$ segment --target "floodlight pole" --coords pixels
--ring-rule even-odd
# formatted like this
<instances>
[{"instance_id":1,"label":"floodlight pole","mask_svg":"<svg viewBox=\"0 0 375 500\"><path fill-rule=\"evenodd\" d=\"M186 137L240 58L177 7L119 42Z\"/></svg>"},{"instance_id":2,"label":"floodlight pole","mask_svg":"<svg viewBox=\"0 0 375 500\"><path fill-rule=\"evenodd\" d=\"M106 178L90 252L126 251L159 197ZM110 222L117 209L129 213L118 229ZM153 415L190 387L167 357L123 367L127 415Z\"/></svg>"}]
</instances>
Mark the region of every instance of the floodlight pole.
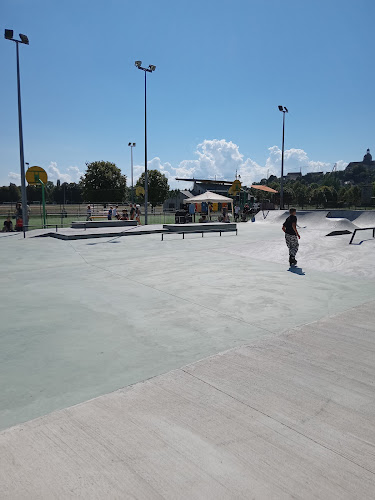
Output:
<instances>
[{"instance_id":1,"label":"floodlight pole","mask_svg":"<svg viewBox=\"0 0 375 500\"><path fill-rule=\"evenodd\" d=\"M133 172L133 147L137 146L136 145L136 143L130 143L127 145L131 147L131 201L133 205L134 203L134 191Z\"/></svg>"},{"instance_id":2,"label":"floodlight pole","mask_svg":"<svg viewBox=\"0 0 375 500\"><path fill-rule=\"evenodd\" d=\"M149 224L148 223L148 176L147 155L147 77L147 70L144 71L145 81L145 225Z\"/></svg>"},{"instance_id":3,"label":"floodlight pole","mask_svg":"<svg viewBox=\"0 0 375 500\"><path fill-rule=\"evenodd\" d=\"M19 129L19 137L20 159L21 183L22 214L22 219L24 230L27 229L28 225L27 199L25 177L24 154L23 135L22 118L21 101L20 78L19 51L19 43L21 43L16 40L12 40L16 42L17 68L17 78L18 100L18 107Z\"/></svg>"},{"instance_id":4,"label":"floodlight pole","mask_svg":"<svg viewBox=\"0 0 375 500\"><path fill-rule=\"evenodd\" d=\"M283 190L284 178L284 149L285 127L285 113L288 112L287 108L286 108L282 106L278 106L279 110L283 113L283 122L282 143L282 148L281 169L280 190L280 210L284 210L284 194Z\"/></svg>"},{"instance_id":5,"label":"floodlight pole","mask_svg":"<svg viewBox=\"0 0 375 500\"><path fill-rule=\"evenodd\" d=\"M148 68L141 67L141 61L136 61L135 64L137 68L144 71L145 75L145 226L148 222L148 178L147 157L147 72L151 72L155 71L156 67L150 64Z\"/></svg>"}]
</instances>

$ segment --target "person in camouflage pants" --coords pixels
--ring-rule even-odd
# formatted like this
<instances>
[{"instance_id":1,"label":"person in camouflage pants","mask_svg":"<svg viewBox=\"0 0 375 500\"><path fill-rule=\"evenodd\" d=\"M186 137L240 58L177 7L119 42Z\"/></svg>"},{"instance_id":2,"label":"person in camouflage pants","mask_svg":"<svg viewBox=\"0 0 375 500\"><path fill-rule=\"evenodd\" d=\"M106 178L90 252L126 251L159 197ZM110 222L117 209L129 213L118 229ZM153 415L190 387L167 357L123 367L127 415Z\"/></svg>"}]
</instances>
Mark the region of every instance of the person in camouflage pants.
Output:
<instances>
[{"instance_id":1,"label":"person in camouflage pants","mask_svg":"<svg viewBox=\"0 0 375 500\"><path fill-rule=\"evenodd\" d=\"M285 234L285 239L289 252L289 265L296 265L297 263L296 258L295 258L298 251L299 245L298 239L301 239L297 229L297 224L296 209L291 208L289 211L290 215L283 224L282 229Z\"/></svg>"}]
</instances>

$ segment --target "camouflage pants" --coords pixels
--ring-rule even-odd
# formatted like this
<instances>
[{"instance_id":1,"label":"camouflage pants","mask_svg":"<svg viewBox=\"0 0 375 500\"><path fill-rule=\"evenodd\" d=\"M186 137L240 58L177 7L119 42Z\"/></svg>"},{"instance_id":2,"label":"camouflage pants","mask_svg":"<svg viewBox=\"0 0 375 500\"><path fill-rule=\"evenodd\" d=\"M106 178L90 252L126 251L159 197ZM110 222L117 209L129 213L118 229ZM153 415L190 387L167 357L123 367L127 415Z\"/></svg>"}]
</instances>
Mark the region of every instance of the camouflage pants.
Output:
<instances>
[{"instance_id":1,"label":"camouflage pants","mask_svg":"<svg viewBox=\"0 0 375 500\"><path fill-rule=\"evenodd\" d=\"M292 235L285 233L285 238L286 244L289 250L289 255L294 258L295 258L296 255L298 251L299 245L298 238L296 235Z\"/></svg>"}]
</instances>

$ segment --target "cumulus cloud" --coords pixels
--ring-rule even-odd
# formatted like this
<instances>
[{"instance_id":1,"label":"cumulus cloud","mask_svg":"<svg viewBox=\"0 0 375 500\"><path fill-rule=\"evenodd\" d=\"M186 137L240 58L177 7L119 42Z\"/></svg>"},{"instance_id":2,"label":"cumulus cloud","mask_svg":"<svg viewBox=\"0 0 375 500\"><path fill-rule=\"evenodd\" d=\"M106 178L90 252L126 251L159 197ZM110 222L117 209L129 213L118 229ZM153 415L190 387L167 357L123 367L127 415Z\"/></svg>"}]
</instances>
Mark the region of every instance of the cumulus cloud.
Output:
<instances>
[{"instance_id":1,"label":"cumulus cloud","mask_svg":"<svg viewBox=\"0 0 375 500\"><path fill-rule=\"evenodd\" d=\"M237 172L241 176L241 180L244 185L249 185L260 180L268 175L280 175L281 155L281 149L277 146L268 147L268 156L264 165L260 165L253 159L244 157L239 150L239 146L231 141L214 139L204 141L196 147L196 159L183 160L175 168L168 162L163 163L158 156L148 162L148 169L157 169L166 175L172 188L189 188L191 184L175 181L175 177L186 178L199 178L232 180ZM303 149L292 148L284 151L284 169L285 173L301 170L303 174L314 171L328 171L332 169L333 164L321 161L312 160ZM134 169L135 182L144 170L144 166L137 165ZM348 163L340 159L337 163L337 169L344 169Z\"/></svg>"},{"instance_id":2,"label":"cumulus cloud","mask_svg":"<svg viewBox=\"0 0 375 500\"><path fill-rule=\"evenodd\" d=\"M60 180L61 183L68 182L68 183L75 182L79 182L80 178L83 174L79 169L79 168L75 166L71 166L67 168L65 172L60 171L58 167L56 162L51 162L47 168L48 179L53 182L56 183L57 180Z\"/></svg>"},{"instance_id":3,"label":"cumulus cloud","mask_svg":"<svg viewBox=\"0 0 375 500\"><path fill-rule=\"evenodd\" d=\"M13 172L9 172L8 174L8 178L11 183L21 184L21 178L20 174Z\"/></svg>"}]
</instances>

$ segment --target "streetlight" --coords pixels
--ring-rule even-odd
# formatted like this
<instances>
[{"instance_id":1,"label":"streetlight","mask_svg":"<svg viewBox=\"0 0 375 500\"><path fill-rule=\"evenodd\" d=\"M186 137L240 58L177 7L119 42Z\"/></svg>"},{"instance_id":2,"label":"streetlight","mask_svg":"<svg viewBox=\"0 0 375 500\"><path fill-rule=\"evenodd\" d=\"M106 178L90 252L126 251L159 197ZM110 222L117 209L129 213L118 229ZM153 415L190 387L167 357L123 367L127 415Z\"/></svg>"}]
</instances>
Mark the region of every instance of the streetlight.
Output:
<instances>
[{"instance_id":1,"label":"streetlight","mask_svg":"<svg viewBox=\"0 0 375 500\"><path fill-rule=\"evenodd\" d=\"M145 77L145 225L147 225L148 206L148 184L147 161L147 91L146 78L147 72L154 72L157 67L153 65L149 65L147 69L141 66L142 62L140 61L135 61L135 66L139 69L144 71Z\"/></svg>"},{"instance_id":2,"label":"streetlight","mask_svg":"<svg viewBox=\"0 0 375 500\"><path fill-rule=\"evenodd\" d=\"M287 108L280 105L279 104L278 108L283 114L283 123L282 144L282 155L281 172L280 193L280 210L285 208L284 207L283 198L284 198L283 194L283 190L284 162L284 144L285 124L285 113L289 113Z\"/></svg>"},{"instance_id":3,"label":"streetlight","mask_svg":"<svg viewBox=\"0 0 375 500\"><path fill-rule=\"evenodd\" d=\"M137 146L136 145L136 143L132 143L130 142L129 141L128 146L131 147L131 200L133 204L134 202L134 194L133 177L133 147Z\"/></svg>"},{"instance_id":4,"label":"streetlight","mask_svg":"<svg viewBox=\"0 0 375 500\"><path fill-rule=\"evenodd\" d=\"M5 39L16 42L17 75L18 101L19 134L20 159L21 181L22 212L22 219L23 223L24 231L28 224L27 199L26 192L25 175L24 154L23 137L22 120L21 103L20 80L19 53L19 43L29 45L29 41L27 36L23 34L19 34L20 40L13 39L13 30L5 29Z\"/></svg>"}]
</instances>

